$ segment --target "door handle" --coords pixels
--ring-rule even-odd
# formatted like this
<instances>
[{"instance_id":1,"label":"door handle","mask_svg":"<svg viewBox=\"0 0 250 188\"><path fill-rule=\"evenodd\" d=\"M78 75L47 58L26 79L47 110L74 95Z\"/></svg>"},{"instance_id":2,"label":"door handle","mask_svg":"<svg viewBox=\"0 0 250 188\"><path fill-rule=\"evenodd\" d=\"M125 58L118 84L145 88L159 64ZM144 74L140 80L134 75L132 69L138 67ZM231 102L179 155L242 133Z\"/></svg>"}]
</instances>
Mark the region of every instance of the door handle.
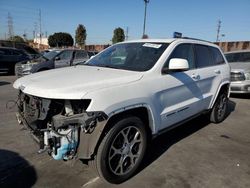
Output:
<instances>
[{"instance_id":1,"label":"door handle","mask_svg":"<svg viewBox=\"0 0 250 188\"><path fill-rule=\"evenodd\" d=\"M217 74L220 74L221 72L221 71L217 69L213 71Z\"/></svg>"},{"instance_id":2,"label":"door handle","mask_svg":"<svg viewBox=\"0 0 250 188\"><path fill-rule=\"evenodd\" d=\"M199 80L200 79L200 75L194 73L194 74L191 75L191 77L195 80Z\"/></svg>"}]
</instances>

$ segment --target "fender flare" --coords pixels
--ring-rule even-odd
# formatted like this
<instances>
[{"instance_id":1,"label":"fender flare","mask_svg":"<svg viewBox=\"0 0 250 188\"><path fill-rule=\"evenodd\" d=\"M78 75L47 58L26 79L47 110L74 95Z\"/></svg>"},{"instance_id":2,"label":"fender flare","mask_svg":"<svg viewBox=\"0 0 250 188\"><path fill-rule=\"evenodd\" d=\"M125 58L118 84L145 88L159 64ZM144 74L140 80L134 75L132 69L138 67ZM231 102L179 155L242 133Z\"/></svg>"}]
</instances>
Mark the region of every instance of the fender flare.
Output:
<instances>
[{"instance_id":1,"label":"fender flare","mask_svg":"<svg viewBox=\"0 0 250 188\"><path fill-rule=\"evenodd\" d=\"M211 102L209 106L209 108L210 110L213 106L221 90L221 88L225 86L226 84L228 86L227 91L228 89L227 93L228 91L228 98L230 94L230 90L229 92L230 88L230 82L229 81L225 81L221 83L218 89Z\"/></svg>"},{"instance_id":2,"label":"fender flare","mask_svg":"<svg viewBox=\"0 0 250 188\"><path fill-rule=\"evenodd\" d=\"M149 127L151 130L152 135L153 133L158 130L155 130L155 126L154 117L151 109L149 105L143 104L134 104L136 105L132 105L118 109L106 115L109 117L105 120L100 122L97 122L97 124L94 130L91 134L87 134L83 132L80 132L80 140L79 145L77 150L78 156L78 158L83 159L92 159L101 141L101 140L105 134L105 129L108 124L109 120L116 115L120 114L127 111L142 107L147 109L148 116L149 122Z\"/></svg>"}]
</instances>

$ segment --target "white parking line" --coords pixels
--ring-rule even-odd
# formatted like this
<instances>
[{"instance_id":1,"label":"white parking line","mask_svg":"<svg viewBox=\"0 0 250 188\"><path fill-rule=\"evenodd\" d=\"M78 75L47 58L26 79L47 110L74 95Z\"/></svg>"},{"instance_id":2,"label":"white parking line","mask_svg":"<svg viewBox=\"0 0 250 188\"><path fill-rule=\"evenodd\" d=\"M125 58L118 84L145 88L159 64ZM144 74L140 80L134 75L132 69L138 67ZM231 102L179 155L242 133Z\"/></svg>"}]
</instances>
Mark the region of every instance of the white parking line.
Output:
<instances>
[{"instance_id":1,"label":"white parking line","mask_svg":"<svg viewBox=\"0 0 250 188\"><path fill-rule=\"evenodd\" d=\"M97 178L94 178L89 181L82 186L82 188L87 186L95 182L99 179L99 177L95 177Z\"/></svg>"}]
</instances>

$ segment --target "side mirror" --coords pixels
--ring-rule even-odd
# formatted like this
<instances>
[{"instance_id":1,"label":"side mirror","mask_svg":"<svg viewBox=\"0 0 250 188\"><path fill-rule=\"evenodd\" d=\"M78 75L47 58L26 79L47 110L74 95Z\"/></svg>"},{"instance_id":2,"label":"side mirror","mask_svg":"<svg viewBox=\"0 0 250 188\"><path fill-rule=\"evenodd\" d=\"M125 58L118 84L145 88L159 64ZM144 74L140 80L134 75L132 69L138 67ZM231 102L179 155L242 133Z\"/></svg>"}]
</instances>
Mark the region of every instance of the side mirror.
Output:
<instances>
[{"instance_id":1,"label":"side mirror","mask_svg":"<svg viewBox=\"0 0 250 188\"><path fill-rule=\"evenodd\" d=\"M169 70L176 71L184 71L189 69L189 65L187 60L186 59L176 58L172 58L174 59L170 59L169 64Z\"/></svg>"},{"instance_id":2,"label":"side mirror","mask_svg":"<svg viewBox=\"0 0 250 188\"><path fill-rule=\"evenodd\" d=\"M60 60L60 58L61 57L57 56L55 58L56 61Z\"/></svg>"},{"instance_id":3,"label":"side mirror","mask_svg":"<svg viewBox=\"0 0 250 188\"><path fill-rule=\"evenodd\" d=\"M169 63L169 67L167 68L163 68L162 73L177 72L185 71L189 69L189 65L187 60L185 59L177 58L174 58L170 59Z\"/></svg>"}]
</instances>

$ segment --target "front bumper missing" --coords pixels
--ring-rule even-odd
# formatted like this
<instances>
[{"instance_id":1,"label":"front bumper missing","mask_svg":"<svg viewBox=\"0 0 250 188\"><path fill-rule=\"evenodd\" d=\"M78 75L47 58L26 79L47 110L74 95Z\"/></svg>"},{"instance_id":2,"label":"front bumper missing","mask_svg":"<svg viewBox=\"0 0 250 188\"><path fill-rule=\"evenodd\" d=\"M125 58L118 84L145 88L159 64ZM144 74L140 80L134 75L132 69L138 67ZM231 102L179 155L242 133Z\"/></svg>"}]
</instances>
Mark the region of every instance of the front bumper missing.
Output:
<instances>
[{"instance_id":1,"label":"front bumper missing","mask_svg":"<svg viewBox=\"0 0 250 188\"><path fill-rule=\"evenodd\" d=\"M28 123L27 123L25 118L24 117L21 113L17 112L16 115L16 116L18 123L23 127L21 128L27 130L31 133L30 134L34 140L39 145L39 149L38 153L42 149L44 149L44 145L43 134L40 130L34 129L34 127L33 127Z\"/></svg>"},{"instance_id":2,"label":"front bumper missing","mask_svg":"<svg viewBox=\"0 0 250 188\"><path fill-rule=\"evenodd\" d=\"M77 155L78 158L87 159L91 158L105 124L106 124L108 118L106 114L102 112L94 112L88 113L86 112L69 116L64 116L60 114L53 116L52 119L51 124L48 125L47 129L39 129L33 124L31 125L25 118L23 114L19 112L16 115L18 122L31 132L32 137L39 145L39 149L38 153L41 153L47 150L49 154L51 154L55 160L63 159L67 160L72 158ZM69 133L72 134L69 138Z\"/></svg>"}]
</instances>

